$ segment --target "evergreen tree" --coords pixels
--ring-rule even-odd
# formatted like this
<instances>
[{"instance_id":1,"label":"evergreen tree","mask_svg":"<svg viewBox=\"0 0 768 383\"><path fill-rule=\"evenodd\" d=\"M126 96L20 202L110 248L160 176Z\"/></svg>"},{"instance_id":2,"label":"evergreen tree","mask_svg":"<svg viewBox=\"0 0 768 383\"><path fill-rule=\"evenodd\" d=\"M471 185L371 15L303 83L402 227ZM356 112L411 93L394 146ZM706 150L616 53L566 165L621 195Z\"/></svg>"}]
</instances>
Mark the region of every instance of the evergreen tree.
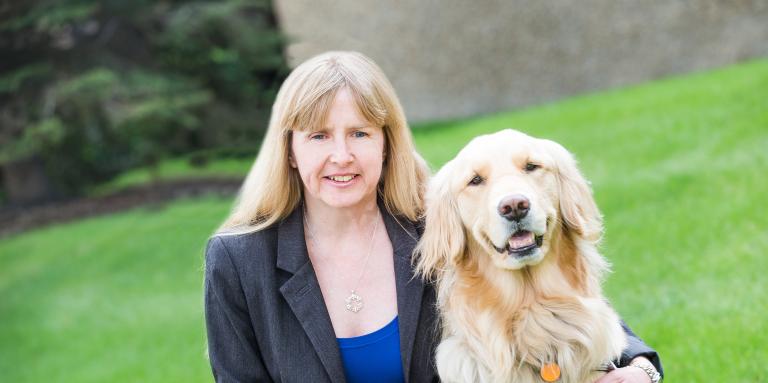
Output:
<instances>
[{"instance_id":1,"label":"evergreen tree","mask_svg":"<svg viewBox=\"0 0 768 383\"><path fill-rule=\"evenodd\" d=\"M255 0L202 1L35 0L0 3L0 158L7 199L12 202L30 202L52 197L52 191L62 195L75 195L94 183L104 181L119 172L135 166L153 166L164 157L202 149L244 147L254 152L265 127L271 102L286 71L282 53L282 43L269 2Z\"/></svg>"}]
</instances>

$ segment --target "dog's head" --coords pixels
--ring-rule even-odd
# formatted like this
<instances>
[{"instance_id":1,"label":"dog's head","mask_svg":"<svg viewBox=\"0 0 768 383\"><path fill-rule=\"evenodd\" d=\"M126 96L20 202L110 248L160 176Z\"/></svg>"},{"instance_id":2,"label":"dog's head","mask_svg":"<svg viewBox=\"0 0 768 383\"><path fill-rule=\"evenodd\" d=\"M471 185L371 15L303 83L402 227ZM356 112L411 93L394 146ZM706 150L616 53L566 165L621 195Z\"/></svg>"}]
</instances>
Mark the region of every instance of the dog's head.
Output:
<instances>
[{"instance_id":1,"label":"dog's head","mask_svg":"<svg viewBox=\"0 0 768 383\"><path fill-rule=\"evenodd\" d=\"M500 268L515 270L540 263L548 254L555 234L569 235L578 240L594 243L599 240L602 230L602 220L587 182L578 170L571 154L560 145L552 141L534 138L514 130L505 130L496 133L475 138L435 175L428 188L425 231L417 248L420 256L417 268L423 275L431 276L444 267L454 265L461 261L469 246L477 246L492 257L493 264Z\"/></svg>"}]
</instances>

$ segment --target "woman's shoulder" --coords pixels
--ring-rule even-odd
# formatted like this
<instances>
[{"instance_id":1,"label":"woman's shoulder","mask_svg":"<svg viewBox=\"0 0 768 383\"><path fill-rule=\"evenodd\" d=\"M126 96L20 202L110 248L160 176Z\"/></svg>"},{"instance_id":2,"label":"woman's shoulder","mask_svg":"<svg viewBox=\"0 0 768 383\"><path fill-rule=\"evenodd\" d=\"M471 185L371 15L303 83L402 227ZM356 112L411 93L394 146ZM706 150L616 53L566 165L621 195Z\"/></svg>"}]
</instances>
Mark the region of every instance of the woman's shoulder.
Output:
<instances>
[{"instance_id":1,"label":"woman's shoulder","mask_svg":"<svg viewBox=\"0 0 768 383\"><path fill-rule=\"evenodd\" d=\"M221 231L214 234L209 238L209 242L212 241L217 240L228 245L236 246L248 243L249 244L268 241L276 238L278 225L273 225L263 229L253 231L251 230L241 230Z\"/></svg>"},{"instance_id":2,"label":"woman's shoulder","mask_svg":"<svg viewBox=\"0 0 768 383\"><path fill-rule=\"evenodd\" d=\"M275 252L277 241L277 231L275 227L268 228L251 232L222 232L216 233L209 238L207 243L205 255L206 259L206 264L228 262L237 267L245 262L251 263L256 260L269 258L269 254Z\"/></svg>"}]
</instances>

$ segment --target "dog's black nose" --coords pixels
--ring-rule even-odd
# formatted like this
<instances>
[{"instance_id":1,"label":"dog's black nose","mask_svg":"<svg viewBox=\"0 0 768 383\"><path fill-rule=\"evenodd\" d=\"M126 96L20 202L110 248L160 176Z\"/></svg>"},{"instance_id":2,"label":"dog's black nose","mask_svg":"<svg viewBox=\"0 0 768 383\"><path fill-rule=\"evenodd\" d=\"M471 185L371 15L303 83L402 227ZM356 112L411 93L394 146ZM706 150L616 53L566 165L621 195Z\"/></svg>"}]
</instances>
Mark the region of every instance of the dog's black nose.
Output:
<instances>
[{"instance_id":1,"label":"dog's black nose","mask_svg":"<svg viewBox=\"0 0 768 383\"><path fill-rule=\"evenodd\" d=\"M508 220L518 221L524 218L527 214L529 212L530 204L529 200L524 196L519 194L507 196L500 201L498 208L499 214Z\"/></svg>"}]
</instances>

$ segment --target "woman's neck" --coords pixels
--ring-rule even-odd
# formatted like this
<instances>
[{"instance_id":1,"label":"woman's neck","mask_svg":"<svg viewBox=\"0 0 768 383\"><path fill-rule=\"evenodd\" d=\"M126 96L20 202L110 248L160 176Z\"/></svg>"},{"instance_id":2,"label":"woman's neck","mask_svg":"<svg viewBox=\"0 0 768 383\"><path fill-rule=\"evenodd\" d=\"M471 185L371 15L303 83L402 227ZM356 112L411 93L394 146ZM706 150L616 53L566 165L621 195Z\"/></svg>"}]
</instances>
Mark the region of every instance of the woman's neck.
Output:
<instances>
[{"instance_id":1,"label":"woman's neck","mask_svg":"<svg viewBox=\"0 0 768 383\"><path fill-rule=\"evenodd\" d=\"M320 201L309 198L305 199L304 206L304 212L307 223L312 232L311 234L327 240L341 239L349 237L357 238L362 233L370 233L371 226L379 216L379 210L375 196L368 201L362 202L352 207L340 208L332 207L325 204Z\"/></svg>"}]
</instances>

